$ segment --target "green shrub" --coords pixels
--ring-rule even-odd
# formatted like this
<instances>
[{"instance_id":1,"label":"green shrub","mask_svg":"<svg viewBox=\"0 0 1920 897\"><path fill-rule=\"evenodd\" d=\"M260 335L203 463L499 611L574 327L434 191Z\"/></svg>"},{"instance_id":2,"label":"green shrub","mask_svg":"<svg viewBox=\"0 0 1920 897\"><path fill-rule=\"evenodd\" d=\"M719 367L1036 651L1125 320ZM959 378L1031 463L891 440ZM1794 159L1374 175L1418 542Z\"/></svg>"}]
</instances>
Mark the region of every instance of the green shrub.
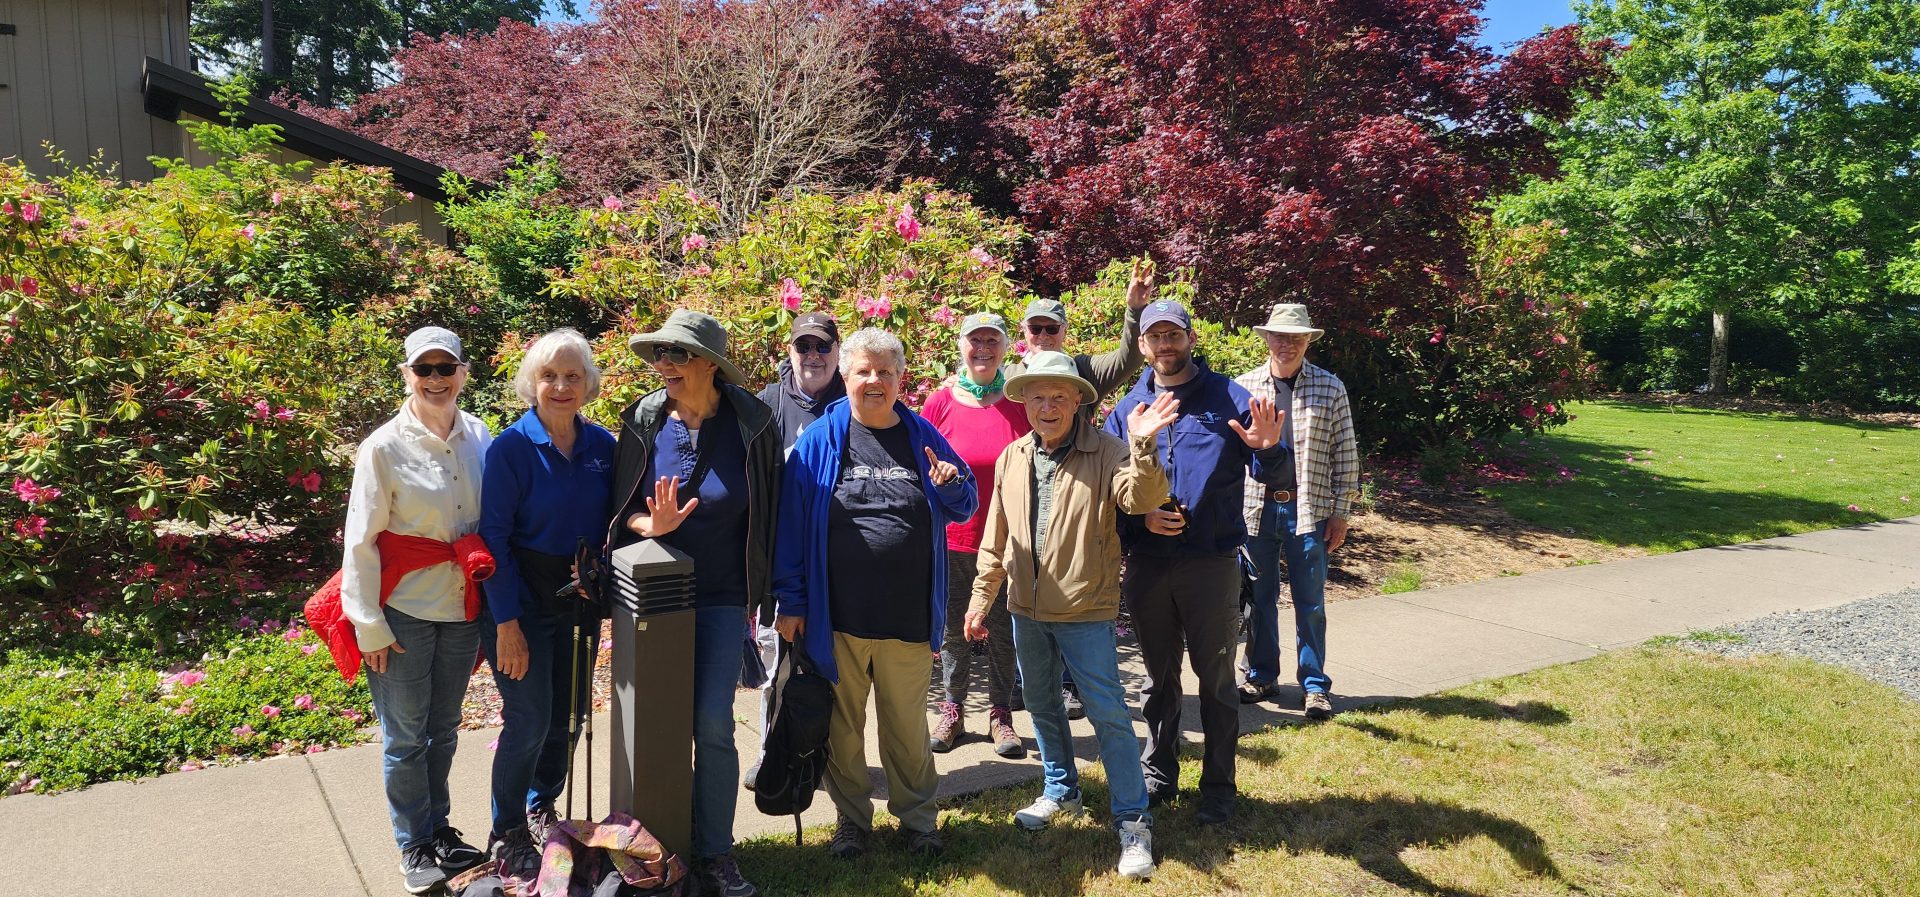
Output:
<instances>
[{"instance_id":1,"label":"green shrub","mask_svg":"<svg viewBox=\"0 0 1920 897\"><path fill-rule=\"evenodd\" d=\"M366 685L348 686L338 675L326 651L311 633L297 629L233 640L227 648L175 673L160 673L143 664L75 659L61 664L29 651L10 652L0 675L0 793L18 790L56 791L109 780L143 777L224 760L300 752L364 741L363 727L371 715Z\"/></svg>"}]
</instances>

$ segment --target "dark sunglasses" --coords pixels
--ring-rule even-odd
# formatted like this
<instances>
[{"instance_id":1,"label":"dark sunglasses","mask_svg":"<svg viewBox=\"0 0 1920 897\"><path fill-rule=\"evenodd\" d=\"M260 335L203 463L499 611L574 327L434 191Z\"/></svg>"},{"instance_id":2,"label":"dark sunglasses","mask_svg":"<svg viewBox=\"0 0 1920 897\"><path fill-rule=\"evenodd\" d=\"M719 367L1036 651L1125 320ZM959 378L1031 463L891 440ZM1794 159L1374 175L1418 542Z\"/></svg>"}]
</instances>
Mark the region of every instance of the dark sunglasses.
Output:
<instances>
[{"instance_id":1,"label":"dark sunglasses","mask_svg":"<svg viewBox=\"0 0 1920 897\"><path fill-rule=\"evenodd\" d=\"M793 349L802 354L812 353L824 355L830 353L834 347L834 343L804 337L793 342Z\"/></svg>"},{"instance_id":2,"label":"dark sunglasses","mask_svg":"<svg viewBox=\"0 0 1920 897\"><path fill-rule=\"evenodd\" d=\"M666 361L676 365L683 365L688 363L691 357L690 351L680 346L664 344L655 344L652 349L652 358L656 361Z\"/></svg>"},{"instance_id":3,"label":"dark sunglasses","mask_svg":"<svg viewBox=\"0 0 1920 897\"><path fill-rule=\"evenodd\" d=\"M1057 323L1051 324L1037 324L1029 322L1025 325L1029 331L1036 334L1053 335L1059 334L1063 326Z\"/></svg>"},{"instance_id":4,"label":"dark sunglasses","mask_svg":"<svg viewBox=\"0 0 1920 897\"><path fill-rule=\"evenodd\" d=\"M407 365L416 376L423 378L435 375L445 378L449 378L455 375L464 364L459 362L449 362L445 363L419 363Z\"/></svg>"}]
</instances>

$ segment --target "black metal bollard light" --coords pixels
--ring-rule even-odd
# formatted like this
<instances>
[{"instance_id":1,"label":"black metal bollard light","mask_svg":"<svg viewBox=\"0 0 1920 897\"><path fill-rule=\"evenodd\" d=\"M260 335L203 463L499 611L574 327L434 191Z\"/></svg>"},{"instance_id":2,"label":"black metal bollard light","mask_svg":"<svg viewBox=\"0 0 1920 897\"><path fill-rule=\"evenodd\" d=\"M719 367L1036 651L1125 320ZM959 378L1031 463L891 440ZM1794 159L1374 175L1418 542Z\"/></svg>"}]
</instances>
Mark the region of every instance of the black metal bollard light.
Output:
<instances>
[{"instance_id":1,"label":"black metal bollard light","mask_svg":"<svg viewBox=\"0 0 1920 897\"><path fill-rule=\"evenodd\" d=\"M684 857L692 856L692 808L693 660L695 637L694 563L689 556L651 538L617 549L611 554L613 580L608 591L612 607L612 810L626 812L642 823L668 849Z\"/></svg>"}]
</instances>

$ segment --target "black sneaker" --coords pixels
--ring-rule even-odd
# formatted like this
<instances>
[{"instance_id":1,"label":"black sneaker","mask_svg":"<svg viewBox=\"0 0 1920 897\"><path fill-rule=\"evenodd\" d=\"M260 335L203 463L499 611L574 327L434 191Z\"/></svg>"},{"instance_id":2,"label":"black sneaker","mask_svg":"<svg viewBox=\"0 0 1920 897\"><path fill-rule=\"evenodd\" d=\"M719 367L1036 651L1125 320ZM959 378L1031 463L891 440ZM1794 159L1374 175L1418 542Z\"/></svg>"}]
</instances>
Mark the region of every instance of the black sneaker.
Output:
<instances>
[{"instance_id":1,"label":"black sneaker","mask_svg":"<svg viewBox=\"0 0 1920 897\"><path fill-rule=\"evenodd\" d=\"M532 881L537 877L542 861L541 853L532 840L531 833L523 826L490 838L489 850L493 858L500 861L504 874L526 881Z\"/></svg>"},{"instance_id":2,"label":"black sneaker","mask_svg":"<svg viewBox=\"0 0 1920 897\"><path fill-rule=\"evenodd\" d=\"M840 814L828 849L835 857L845 860L858 858L865 853L868 832L845 815Z\"/></svg>"},{"instance_id":3,"label":"black sneaker","mask_svg":"<svg viewBox=\"0 0 1920 897\"><path fill-rule=\"evenodd\" d=\"M1174 787L1168 787L1160 790L1149 789L1148 796L1148 810L1158 809L1170 803L1178 797L1178 790Z\"/></svg>"},{"instance_id":4,"label":"black sneaker","mask_svg":"<svg viewBox=\"0 0 1920 897\"><path fill-rule=\"evenodd\" d=\"M438 887L446 881L448 875L440 866L432 841L427 841L403 849L401 863L405 889L411 894L424 894Z\"/></svg>"},{"instance_id":5,"label":"black sneaker","mask_svg":"<svg viewBox=\"0 0 1920 897\"><path fill-rule=\"evenodd\" d=\"M448 876L452 876L478 865L486 859L485 854L477 848L463 841L460 831L450 826L443 826L434 835L432 845L439 865Z\"/></svg>"},{"instance_id":6,"label":"black sneaker","mask_svg":"<svg viewBox=\"0 0 1920 897\"><path fill-rule=\"evenodd\" d=\"M1076 685L1068 684L1062 686L1062 697L1068 720L1077 720L1084 719L1086 715L1084 706L1082 702Z\"/></svg>"},{"instance_id":7,"label":"black sneaker","mask_svg":"<svg viewBox=\"0 0 1920 897\"><path fill-rule=\"evenodd\" d=\"M1203 800L1194 817L1195 821L1202 825L1213 826L1224 824L1231 819L1234 813L1234 799L1230 797L1210 797Z\"/></svg>"},{"instance_id":8,"label":"black sneaker","mask_svg":"<svg viewBox=\"0 0 1920 897\"><path fill-rule=\"evenodd\" d=\"M536 847L544 844L549 834L559 821L559 817L551 805L541 805L529 810L527 816L529 833Z\"/></svg>"},{"instance_id":9,"label":"black sneaker","mask_svg":"<svg viewBox=\"0 0 1920 897\"><path fill-rule=\"evenodd\" d=\"M915 854L926 856L936 856L944 852L944 843L937 831L931 830L924 831L909 829L903 829L903 834L906 838L908 850Z\"/></svg>"},{"instance_id":10,"label":"black sneaker","mask_svg":"<svg viewBox=\"0 0 1920 897\"><path fill-rule=\"evenodd\" d=\"M734 857L729 853L703 861L701 873L707 894L719 897L759 897L758 888L744 878Z\"/></svg>"}]
</instances>

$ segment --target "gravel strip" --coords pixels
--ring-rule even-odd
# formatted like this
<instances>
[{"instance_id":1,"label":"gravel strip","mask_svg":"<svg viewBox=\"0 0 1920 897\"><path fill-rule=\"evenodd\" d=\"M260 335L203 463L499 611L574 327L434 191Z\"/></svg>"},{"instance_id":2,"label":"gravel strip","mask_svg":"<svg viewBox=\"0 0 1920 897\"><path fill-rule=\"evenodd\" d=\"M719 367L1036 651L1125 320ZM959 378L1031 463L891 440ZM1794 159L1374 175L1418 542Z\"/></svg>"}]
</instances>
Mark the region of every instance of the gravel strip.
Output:
<instances>
[{"instance_id":1,"label":"gravel strip","mask_svg":"<svg viewBox=\"0 0 1920 897\"><path fill-rule=\"evenodd\" d=\"M1920 700L1920 588L1912 588L1821 610L1775 614L1716 630L1740 640L1685 640L1687 646L1733 656L1750 656L1766 653L1794 654L1845 667L1871 679L1893 686L1911 699Z\"/></svg>"}]
</instances>

